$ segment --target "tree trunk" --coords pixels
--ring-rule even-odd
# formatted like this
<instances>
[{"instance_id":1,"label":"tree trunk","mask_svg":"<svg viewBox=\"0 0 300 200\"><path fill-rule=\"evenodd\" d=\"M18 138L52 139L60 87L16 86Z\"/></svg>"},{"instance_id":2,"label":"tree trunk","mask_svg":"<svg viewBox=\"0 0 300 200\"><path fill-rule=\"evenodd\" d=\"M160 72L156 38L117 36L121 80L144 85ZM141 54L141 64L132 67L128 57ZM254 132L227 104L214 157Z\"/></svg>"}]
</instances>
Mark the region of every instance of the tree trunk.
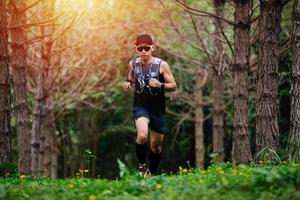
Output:
<instances>
[{"instance_id":1,"label":"tree trunk","mask_svg":"<svg viewBox=\"0 0 300 200\"><path fill-rule=\"evenodd\" d=\"M36 101L33 113L32 135L31 142L31 151L32 155L31 166L31 171L33 175L38 176L42 174L41 163L43 163L43 161L41 155L40 156L42 150L43 153L44 146L42 146L44 143L44 135L41 134L42 130L46 130L43 123L46 119L46 107L45 109L46 104L45 102L46 96L46 92L44 86L45 79L44 75L41 70L38 73L37 87L37 91L35 95L35 99Z\"/></svg>"},{"instance_id":2,"label":"tree trunk","mask_svg":"<svg viewBox=\"0 0 300 200\"><path fill-rule=\"evenodd\" d=\"M70 124L67 114L66 116L62 116L59 123L60 125L60 146L61 154L63 165L62 167L63 171L63 177L65 178L69 177L74 176L75 172L75 168L78 170L76 166L76 160L72 159L73 152L72 147L72 143L71 136L69 132L70 128Z\"/></svg>"},{"instance_id":3,"label":"tree trunk","mask_svg":"<svg viewBox=\"0 0 300 200\"><path fill-rule=\"evenodd\" d=\"M53 132L52 127L53 129L52 123L54 122L51 122L52 120L51 114L46 114L45 129L43 132L45 133L44 136L44 142L43 165L42 163L43 170L43 174L41 175L51 177L51 169L52 149L53 139L52 134ZM47 105L47 110L49 113L48 107Z\"/></svg>"},{"instance_id":4,"label":"tree trunk","mask_svg":"<svg viewBox=\"0 0 300 200\"><path fill-rule=\"evenodd\" d=\"M6 10L6 0L0 0L0 163L7 162L9 161L11 148L10 143L11 132L10 123L10 93L9 72L9 62L8 47L7 49L8 43L8 34Z\"/></svg>"},{"instance_id":5,"label":"tree trunk","mask_svg":"<svg viewBox=\"0 0 300 200\"><path fill-rule=\"evenodd\" d=\"M260 11L260 21L259 40L258 63L257 79L256 100L256 151L258 152L265 147L268 147L277 150L279 143L278 109L279 105L278 92L278 49L280 26L282 6L281 0L261 0Z\"/></svg>"},{"instance_id":6,"label":"tree trunk","mask_svg":"<svg viewBox=\"0 0 300 200\"><path fill-rule=\"evenodd\" d=\"M235 3L236 8L235 13L235 29L234 46L235 46L233 71L234 83L234 123L233 143L232 152L232 159L234 164L245 164L249 163L252 159L250 144L248 125L248 72L250 60L250 38L249 34L250 26L250 12L251 4L250 0L236 0Z\"/></svg>"},{"instance_id":7,"label":"tree trunk","mask_svg":"<svg viewBox=\"0 0 300 200\"><path fill-rule=\"evenodd\" d=\"M51 165L52 157L54 160L51 149L52 144L55 133L55 128L52 121L53 110L48 107L47 103L52 102L49 98L47 85L49 77L49 72L51 65L52 38L52 35L54 31L54 24L53 26L41 27L41 35L50 35L44 38L41 48L41 53L42 55L40 67L38 74L37 87L35 98L36 102L33 115L32 137L32 141L33 153L32 159L33 174L40 176L43 175L47 176L51 176L52 170ZM49 19L53 17L54 7L54 1L46 1L43 3L45 11L42 19Z\"/></svg>"},{"instance_id":8,"label":"tree trunk","mask_svg":"<svg viewBox=\"0 0 300 200\"><path fill-rule=\"evenodd\" d=\"M195 111L195 165L198 167L204 167L204 160L205 150L204 141L203 120L203 86L205 85L207 74L206 70L203 69L199 67L197 73L196 85L194 93L195 95L196 106Z\"/></svg>"},{"instance_id":9,"label":"tree trunk","mask_svg":"<svg viewBox=\"0 0 300 200\"><path fill-rule=\"evenodd\" d=\"M61 155L63 174L63 178L66 178L70 176L69 171L70 173L69 166L69 156L70 152L68 152L68 134L69 124L67 118L67 116L62 116L60 121L59 119L59 134L60 138L59 139L60 143Z\"/></svg>"},{"instance_id":10,"label":"tree trunk","mask_svg":"<svg viewBox=\"0 0 300 200\"><path fill-rule=\"evenodd\" d=\"M71 153L74 153L75 151L73 147L73 145L70 132L65 132L66 136L66 139L67 143L66 141L67 147L65 148L67 148L69 153L68 156L69 172L69 176L74 176L76 172L76 170L78 170L77 164L79 163L74 159L72 159L72 157Z\"/></svg>"},{"instance_id":11,"label":"tree trunk","mask_svg":"<svg viewBox=\"0 0 300 200\"><path fill-rule=\"evenodd\" d=\"M26 50L25 48L26 34L23 27L20 27L11 29L12 51L11 55L12 69L14 81L14 92L16 104L15 105L17 136L18 165L19 173L22 174L30 174L30 165L31 161L30 150L30 130L28 110L28 106L26 84L27 81L26 76ZM27 23L26 22L26 14L23 10L26 6L23 0L11 0L11 26L15 26Z\"/></svg>"},{"instance_id":12,"label":"tree trunk","mask_svg":"<svg viewBox=\"0 0 300 200\"><path fill-rule=\"evenodd\" d=\"M92 158L91 161L91 168L90 177L96 177L96 171L97 167L96 162L97 161L96 158ZM93 155L96 155L97 154L98 144L99 140L98 142L98 137L96 138L92 141L92 151Z\"/></svg>"},{"instance_id":13,"label":"tree trunk","mask_svg":"<svg viewBox=\"0 0 300 200\"><path fill-rule=\"evenodd\" d=\"M293 21L293 25L292 42L293 56L292 75L292 79L293 83L292 87L291 108L291 126L289 138L289 152L292 158L296 161L300 161L300 125L300 0L294 0Z\"/></svg>"},{"instance_id":14,"label":"tree trunk","mask_svg":"<svg viewBox=\"0 0 300 200\"><path fill-rule=\"evenodd\" d=\"M46 126L46 131L47 131L46 135L45 146L45 151L44 168L48 170L46 174L44 173L45 176L49 176L52 178L57 178L58 158L58 145L56 136L55 132L55 118L52 109L53 105L52 104L52 99L50 96L47 100L47 109L48 113L47 118L48 118Z\"/></svg>"},{"instance_id":15,"label":"tree trunk","mask_svg":"<svg viewBox=\"0 0 300 200\"><path fill-rule=\"evenodd\" d=\"M223 113L224 109L223 102L224 84L224 80L222 74L222 70L224 66L224 62L223 58L224 50L223 45L221 40L222 36L222 23L219 19L215 18L215 30L214 34L215 38L214 40L215 50L215 54L214 63L215 63L212 74L213 86L212 96L213 102L213 139L212 137L213 143L213 152L218 154L214 161L219 163L224 162L224 136L223 117L224 119ZM225 0L214 0L215 13L220 17L224 17L224 8Z\"/></svg>"}]
</instances>

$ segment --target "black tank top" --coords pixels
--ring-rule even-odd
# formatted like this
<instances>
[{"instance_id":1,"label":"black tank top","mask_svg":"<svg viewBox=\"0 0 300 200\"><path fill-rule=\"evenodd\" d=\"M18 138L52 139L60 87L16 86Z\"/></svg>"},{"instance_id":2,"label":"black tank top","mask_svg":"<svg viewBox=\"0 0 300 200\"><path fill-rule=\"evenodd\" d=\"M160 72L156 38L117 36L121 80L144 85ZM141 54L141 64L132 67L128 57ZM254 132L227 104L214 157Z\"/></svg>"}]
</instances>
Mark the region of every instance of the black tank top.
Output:
<instances>
[{"instance_id":1,"label":"black tank top","mask_svg":"<svg viewBox=\"0 0 300 200\"><path fill-rule=\"evenodd\" d=\"M141 62L139 57L132 60L132 69L135 79L135 86L134 99L133 106L143 107L153 113L161 114L165 114L165 96L164 91L159 88L153 88L148 85L151 78L157 78L160 82L165 83L164 77L160 72L160 67L161 59L157 58L154 58L153 62L148 65L143 65Z\"/></svg>"}]
</instances>

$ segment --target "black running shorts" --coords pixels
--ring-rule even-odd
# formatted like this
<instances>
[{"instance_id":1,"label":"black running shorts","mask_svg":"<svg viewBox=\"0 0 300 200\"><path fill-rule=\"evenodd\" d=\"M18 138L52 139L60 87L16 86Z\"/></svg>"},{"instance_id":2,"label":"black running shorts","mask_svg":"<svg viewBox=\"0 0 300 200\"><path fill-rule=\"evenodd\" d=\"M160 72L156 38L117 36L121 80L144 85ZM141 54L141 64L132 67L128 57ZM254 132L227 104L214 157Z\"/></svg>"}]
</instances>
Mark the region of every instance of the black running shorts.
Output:
<instances>
[{"instance_id":1,"label":"black running shorts","mask_svg":"<svg viewBox=\"0 0 300 200\"><path fill-rule=\"evenodd\" d=\"M149 119L149 128L161 134L164 134L165 130L165 114L163 113L154 113L145 108L137 106L136 105L133 109L134 119L136 120L141 117L145 117Z\"/></svg>"}]
</instances>

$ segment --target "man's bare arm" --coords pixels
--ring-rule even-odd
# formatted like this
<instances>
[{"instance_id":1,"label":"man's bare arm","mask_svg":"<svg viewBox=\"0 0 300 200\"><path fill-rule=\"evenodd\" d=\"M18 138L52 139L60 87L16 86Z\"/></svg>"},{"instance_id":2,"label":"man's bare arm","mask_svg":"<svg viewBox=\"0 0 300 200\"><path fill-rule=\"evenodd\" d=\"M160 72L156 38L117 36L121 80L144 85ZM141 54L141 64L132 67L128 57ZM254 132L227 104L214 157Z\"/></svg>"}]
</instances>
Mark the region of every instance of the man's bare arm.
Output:
<instances>
[{"instance_id":1,"label":"man's bare arm","mask_svg":"<svg viewBox=\"0 0 300 200\"><path fill-rule=\"evenodd\" d=\"M169 65L167 62L163 61L162 60L161 67L161 71L164 77L165 81L164 86L165 90L170 91L176 91L177 86L176 82Z\"/></svg>"},{"instance_id":2,"label":"man's bare arm","mask_svg":"<svg viewBox=\"0 0 300 200\"><path fill-rule=\"evenodd\" d=\"M122 84L123 90L127 92L131 86L133 83L134 85L134 79L131 66L132 62L131 60L129 63L129 71L127 75L127 80Z\"/></svg>"},{"instance_id":3,"label":"man's bare arm","mask_svg":"<svg viewBox=\"0 0 300 200\"><path fill-rule=\"evenodd\" d=\"M131 82L132 83L134 83L134 79L132 71L132 66L131 68L132 64L132 60L130 60L129 65L129 71L127 76L127 80Z\"/></svg>"}]
</instances>

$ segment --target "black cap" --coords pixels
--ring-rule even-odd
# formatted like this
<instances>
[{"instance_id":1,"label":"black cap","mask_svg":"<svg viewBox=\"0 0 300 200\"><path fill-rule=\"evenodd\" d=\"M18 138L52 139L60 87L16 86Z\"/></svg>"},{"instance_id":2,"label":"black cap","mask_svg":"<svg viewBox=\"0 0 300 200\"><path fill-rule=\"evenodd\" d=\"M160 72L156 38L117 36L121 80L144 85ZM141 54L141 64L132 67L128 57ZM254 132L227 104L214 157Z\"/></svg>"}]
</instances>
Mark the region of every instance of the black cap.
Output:
<instances>
[{"instance_id":1,"label":"black cap","mask_svg":"<svg viewBox=\"0 0 300 200\"><path fill-rule=\"evenodd\" d=\"M154 44L153 43L153 41L150 35L148 34L142 34L138 36L137 37L135 44L136 46L142 43L146 43L150 45Z\"/></svg>"}]
</instances>

